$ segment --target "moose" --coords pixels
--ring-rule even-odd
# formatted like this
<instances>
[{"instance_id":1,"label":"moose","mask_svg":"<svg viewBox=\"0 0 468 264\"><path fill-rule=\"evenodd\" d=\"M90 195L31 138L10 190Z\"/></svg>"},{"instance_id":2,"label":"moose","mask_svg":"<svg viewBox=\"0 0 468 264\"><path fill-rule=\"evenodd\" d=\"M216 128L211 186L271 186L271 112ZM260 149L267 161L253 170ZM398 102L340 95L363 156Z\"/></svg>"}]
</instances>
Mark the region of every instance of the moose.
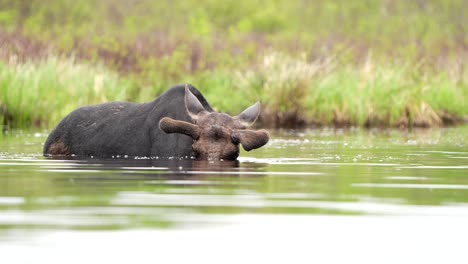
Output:
<instances>
[{"instance_id":1,"label":"moose","mask_svg":"<svg viewBox=\"0 0 468 264\"><path fill-rule=\"evenodd\" d=\"M259 101L236 116L215 112L201 93L191 85L178 85L171 88L154 101L147 103L113 102L83 107L73 111L61 121L48 137L44 145L43 152L45 156L68 156L106 158L115 157L178 157L182 158L187 157L204 160L236 160L239 155L239 144L247 151L263 147L269 140L269 133L264 130L254 130L248 129L257 119L260 113L260 106Z\"/></svg>"}]
</instances>

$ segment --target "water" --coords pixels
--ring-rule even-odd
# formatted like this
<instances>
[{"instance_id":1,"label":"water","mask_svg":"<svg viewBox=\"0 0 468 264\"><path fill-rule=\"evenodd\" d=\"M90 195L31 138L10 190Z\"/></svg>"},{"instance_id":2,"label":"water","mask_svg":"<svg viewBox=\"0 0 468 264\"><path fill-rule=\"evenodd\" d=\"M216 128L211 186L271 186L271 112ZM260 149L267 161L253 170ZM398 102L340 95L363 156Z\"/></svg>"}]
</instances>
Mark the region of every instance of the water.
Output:
<instances>
[{"instance_id":1,"label":"water","mask_svg":"<svg viewBox=\"0 0 468 264\"><path fill-rule=\"evenodd\" d=\"M0 263L145 263L164 262L237 263L241 262L272 263L341 263L345 262L378 263L467 263L465 240L468 235L468 126L444 129L422 130L409 133L395 131L337 130L281 131L272 132L272 140L266 147L252 152L243 152L238 162L209 162L173 159L56 160L43 158L40 153L47 134L33 131L25 132L17 131L0 139Z\"/></svg>"}]
</instances>

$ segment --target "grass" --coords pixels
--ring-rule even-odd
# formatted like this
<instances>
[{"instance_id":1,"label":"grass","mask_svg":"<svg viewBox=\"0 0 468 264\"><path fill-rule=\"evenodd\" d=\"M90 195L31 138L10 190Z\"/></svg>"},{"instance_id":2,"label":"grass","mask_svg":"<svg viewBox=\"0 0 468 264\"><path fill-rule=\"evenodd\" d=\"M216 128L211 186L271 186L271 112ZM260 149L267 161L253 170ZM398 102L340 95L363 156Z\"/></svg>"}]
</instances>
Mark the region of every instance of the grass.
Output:
<instances>
[{"instance_id":1,"label":"grass","mask_svg":"<svg viewBox=\"0 0 468 264\"><path fill-rule=\"evenodd\" d=\"M41 1L0 0L0 113L0 117L17 127L39 126L49 128L74 108L84 105L116 100L149 101L176 84L189 82L199 87L217 110L236 114L259 99L263 104L262 121L269 126L284 127L320 125L351 126L436 126L453 123L467 116L467 48L468 3L462 0L394 1L365 0L361 1L292 1L286 0L264 1L260 0L194 1L109 0L93 1L49 0L46 5Z\"/></svg>"},{"instance_id":2,"label":"grass","mask_svg":"<svg viewBox=\"0 0 468 264\"><path fill-rule=\"evenodd\" d=\"M375 62L370 58L362 65L358 67L339 65L335 59L309 61L303 57L293 57L279 53L270 53L249 69L235 72L218 71L190 76L187 80L200 88L215 109L235 115L257 100L263 103L262 121L265 125L281 127L294 127L300 125L370 126L441 126L449 116L462 117L468 114L468 86L466 80L467 72L457 76L449 72L421 74L418 69L408 65L395 63L387 65ZM137 79L126 76L122 76L100 65L90 65L77 62L72 58L51 57L37 63L0 63L0 85L1 103L8 111L12 117L14 127L38 126L48 128L53 126L68 113L81 106L111 101L150 101L170 87L170 83L144 87Z\"/></svg>"},{"instance_id":3,"label":"grass","mask_svg":"<svg viewBox=\"0 0 468 264\"><path fill-rule=\"evenodd\" d=\"M92 66L75 62L73 58L62 59L50 56L47 60L36 63L0 63L0 102L12 117L12 127L26 127L31 126L50 127L54 125L70 112L80 106L118 100L126 100L133 87L130 81L120 79L117 73L107 70L101 66Z\"/></svg>"},{"instance_id":4,"label":"grass","mask_svg":"<svg viewBox=\"0 0 468 264\"><path fill-rule=\"evenodd\" d=\"M359 66L351 65L341 65L333 58L309 62L303 58L295 58L273 53L266 57L256 70L246 72L240 75L239 89L256 91L256 96L261 98L266 105L266 114L273 113L274 119L268 122L280 126L288 126L293 119L292 125L300 123L323 125L350 126L394 126L398 125L411 126L438 126L449 120L441 120L449 113L461 117L468 114L468 107L466 103L468 94L467 71L460 72L455 76L450 76L449 72L425 73L409 64L396 62L392 64L376 63L369 57L364 64Z\"/></svg>"}]
</instances>

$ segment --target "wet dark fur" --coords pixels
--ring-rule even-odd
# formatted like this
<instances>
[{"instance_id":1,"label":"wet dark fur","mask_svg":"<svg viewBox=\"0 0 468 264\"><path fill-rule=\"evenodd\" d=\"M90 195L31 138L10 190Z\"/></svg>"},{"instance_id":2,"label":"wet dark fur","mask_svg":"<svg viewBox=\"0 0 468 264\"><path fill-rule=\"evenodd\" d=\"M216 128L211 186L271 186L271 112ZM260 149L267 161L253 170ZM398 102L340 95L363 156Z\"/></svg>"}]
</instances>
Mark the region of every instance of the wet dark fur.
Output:
<instances>
[{"instance_id":1,"label":"wet dark fur","mask_svg":"<svg viewBox=\"0 0 468 264\"><path fill-rule=\"evenodd\" d=\"M79 108L71 113L61 121L48 137L44 146L43 153L47 155L69 155L103 157L108 157L120 155L155 157L188 156L192 155L192 138L181 134L167 134L159 129L159 121L164 117L191 122L184 106L185 85L180 85L172 88L155 100L149 103L140 104L125 102L115 102ZM200 92L190 85L190 90L198 99L208 112L213 112L212 108Z\"/></svg>"}]
</instances>

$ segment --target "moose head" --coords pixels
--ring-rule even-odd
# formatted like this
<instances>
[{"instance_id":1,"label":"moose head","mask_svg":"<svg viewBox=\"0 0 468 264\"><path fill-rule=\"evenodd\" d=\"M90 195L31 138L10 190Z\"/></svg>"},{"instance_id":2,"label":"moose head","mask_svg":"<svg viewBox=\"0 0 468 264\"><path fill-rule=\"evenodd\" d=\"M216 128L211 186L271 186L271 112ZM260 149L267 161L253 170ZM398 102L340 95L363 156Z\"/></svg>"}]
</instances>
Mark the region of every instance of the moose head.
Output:
<instances>
[{"instance_id":1,"label":"moose head","mask_svg":"<svg viewBox=\"0 0 468 264\"><path fill-rule=\"evenodd\" d=\"M239 155L239 143L247 151L261 147L267 143L269 139L269 135L267 131L263 130L256 131L247 129L255 122L259 115L260 111L260 106L259 101L236 116L232 117L224 113L210 112L205 109L195 95L186 87L185 90L185 108L193 123L174 119L167 117L162 118L159 124L160 128L166 133L179 133L189 136L193 139L192 148L194 154L197 159L216 160L236 160Z\"/></svg>"}]
</instances>

